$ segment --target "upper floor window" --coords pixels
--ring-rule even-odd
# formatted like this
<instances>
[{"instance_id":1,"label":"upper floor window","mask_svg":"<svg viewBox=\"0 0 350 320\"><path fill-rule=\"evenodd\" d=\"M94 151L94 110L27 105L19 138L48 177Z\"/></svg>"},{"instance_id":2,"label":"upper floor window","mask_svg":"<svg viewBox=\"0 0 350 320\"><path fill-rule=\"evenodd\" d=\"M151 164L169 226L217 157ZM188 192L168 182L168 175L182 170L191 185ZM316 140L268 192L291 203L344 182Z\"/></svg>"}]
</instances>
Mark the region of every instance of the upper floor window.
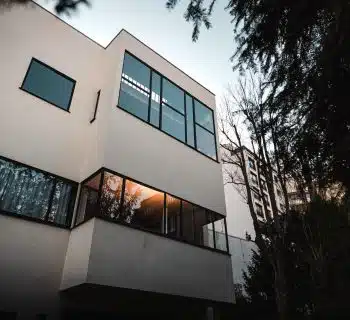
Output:
<instances>
[{"instance_id":1,"label":"upper floor window","mask_svg":"<svg viewBox=\"0 0 350 320\"><path fill-rule=\"evenodd\" d=\"M253 184L258 185L258 182L257 175L252 172L250 172L251 180Z\"/></svg>"},{"instance_id":2,"label":"upper floor window","mask_svg":"<svg viewBox=\"0 0 350 320\"><path fill-rule=\"evenodd\" d=\"M249 168L254 169L252 170L256 170L255 162L252 158L248 157L248 162Z\"/></svg>"},{"instance_id":3,"label":"upper floor window","mask_svg":"<svg viewBox=\"0 0 350 320\"><path fill-rule=\"evenodd\" d=\"M50 103L64 110L69 111L70 106L76 82L74 80L34 58L31 61L25 77L21 87L25 91Z\"/></svg>"},{"instance_id":4,"label":"upper floor window","mask_svg":"<svg viewBox=\"0 0 350 320\"><path fill-rule=\"evenodd\" d=\"M44 221L64 226L70 226L71 219L77 186L77 184L30 167L13 162L6 159L0 158L0 211L33 218Z\"/></svg>"},{"instance_id":5,"label":"upper floor window","mask_svg":"<svg viewBox=\"0 0 350 320\"><path fill-rule=\"evenodd\" d=\"M187 93L169 80L131 55L125 52L118 106L124 110L147 122L166 133L215 160L217 160L217 151L213 111Z\"/></svg>"}]
</instances>

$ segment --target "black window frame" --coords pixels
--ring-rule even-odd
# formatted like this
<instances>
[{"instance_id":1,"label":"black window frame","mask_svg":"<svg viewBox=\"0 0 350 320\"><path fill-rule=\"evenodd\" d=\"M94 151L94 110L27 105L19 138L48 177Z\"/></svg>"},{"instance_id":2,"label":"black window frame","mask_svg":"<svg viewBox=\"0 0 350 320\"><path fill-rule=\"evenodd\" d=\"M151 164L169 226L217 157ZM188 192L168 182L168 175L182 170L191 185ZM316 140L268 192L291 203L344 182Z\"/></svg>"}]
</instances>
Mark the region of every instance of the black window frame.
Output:
<instances>
[{"instance_id":1,"label":"black window frame","mask_svg":"<svg viewBox=\"0 0 350 320\"><path fill-rule=\"evenodd\" d=\"M8 158L4 156L0 155L0 159L14 164L18 166L21 166L29 169L34 170L44 175L52 176L55 180L56 185L58 181L62 181L71 185L72 187L72 192L70 200L71 206L71 210L67 212L66 220L66 224L61 224L54 222L48 220L49 214L48 214L51 208L49 204L46 215L44 220L34 217L18 214L13 212L0 209L0 214L1 214L26 220L40 223L57 227L65 229L70 229L71 227L75 210L74 210L77 199L79 182L77 182L43 170L12 159ZM54 196L54 192L51 192L49 203L52 205L53 198Z\"/></svg>"},{"instance_id":2,"label":"black window frame","mask_svg":"<svg viewBox=\"0 0 350 320\"><path fill-rule=\"evenodd\" d=\"M195 97L187 91L165 76L157 70L139 58L129 51L125 49L122 64L122 70L120 80L120 84L123 79L123 70L124 64L125 54L129 54L129 55L143 64L150 69L150 81L149 83L150 87L148 107L148 117L147 121L141 118L129 111L119 105L119 99L121 92L121 84L119 87L119 92L117 104L117 108L133 116L139 120L146 123L152 127L158 130L183 144L215 162L220 163L218 159L218 153L216 131L216 124L214 120L214 110ZM175 112L184 117L185 129L184 135L185 141L179 139L165 131L162 130L162 106L163 104ZM163 79L165 79L179 89L184 93L184 114L175 108L163 101ZM151 98L152 94L152 78L153 72L160 76L160 93L159 126L153 125L150 121ZM213 135L215 147L215 159L197 149L197 144L196 125L200 126L204 130L208 132ZM211 112L213 124L213 132L204 127L196 122L195 113L195 99ZM188 140L187 133L187 116L186 99L186 95L192 98L193 123L194 145L195 146L191 146L187 141Z\"/></svg>"},{"instance_id":3,"label":"black window frame","mask_svg":"<svg viewBox=\"0 0 350 320\"><path fill-rule=\"evenodd\" d=\"M69 113L70 113L70 108L76 85L76 80L70 77L56 69L38 59L34 57L32 57L27 69L25 76L20 87L21 90L44 101L60 109ZM25 88L24 85L27 79L30 69L32 65L33 61L34 61L49 69L54 72L58 75L65 78L73 83L71 94L69 99L69 103L67 109L62 107L47 99L42 97L41 96L30 91Z\"/></svg>"},{"instance_id":4,"label":"black window frame","mask_svg":"<svg viewBox=\"0 0 350 320\"><path fill-rule=\"evenodd\" d=\"M125 186L127 180L138 184L164 194L163 214L165 215L167 204L166 199L168 195L179 200L181 204L180 221L182 222L183 202L187 202L193 206L205 210L207 215L220 217L220 219L209 221L212 226L213 242L214 248L204 245L196 243L194 238L193 241L186 240L182 237L183 235L182 224L180 226L180 233L181 237L177 237L159 232L154 231L138 226L133 225L104 216L97 212L94 216L87 219L83 219L81 222L77 223L77 214L75 214L74 220L72 226L73 229L95 217L135 229L140 230L157 235L192 245L221 253L230 254L229 247L227 229L227 223L226 216L204 207L165 191L149 185L145 183L107 168L106 167L102 167L81 182L81 187L87 182L99 175L101 176L100 179L98 194L99 194L98 199L100 199L104 175L106 172L124 179L122 183L123 188L120 201L123 207L124 200ZM224 227L226 234L226 246L227 250L225 251L216 248L215 237L215 221L219 221L223 219L224 223ZM195 230L195 222L192 218L192 229ZM79 201L82 190L82 188L80 188L79 196L77 197L77 201ZM78 213L80 204L79 202L75 212ZM192 215L193 217L193 210Z\"/></svg>"}]
</instances>

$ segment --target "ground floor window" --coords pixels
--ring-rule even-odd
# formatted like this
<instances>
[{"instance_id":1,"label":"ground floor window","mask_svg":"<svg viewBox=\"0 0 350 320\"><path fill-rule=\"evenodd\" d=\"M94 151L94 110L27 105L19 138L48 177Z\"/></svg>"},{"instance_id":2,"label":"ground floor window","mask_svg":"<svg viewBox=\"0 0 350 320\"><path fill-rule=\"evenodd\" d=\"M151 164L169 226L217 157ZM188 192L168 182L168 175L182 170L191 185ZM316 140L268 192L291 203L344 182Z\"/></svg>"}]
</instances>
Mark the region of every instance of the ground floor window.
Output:
<instances>
[{"instance_id":1,"label":"ground floor window","mask_svg":"<svg viewBox=\"0 0 350 320\"><path fill-rule=\"evenodd\" d=\"M82 184L76 221L76 225L88 219L93 216L101 216L123 224L164 235L187 242L216 249L223 251L228 251L227 241L226 222L225 217L212 211L146 185L105 169L99 171Z\"/></svg>"},{"instance_id":2,"label":"ground floor window","mask_svg":"<svg viewBox=\"0 0 350 320\"><path fill-rule=\"evenodd\" d=\"M77 187L77 183L70 181L11 160L0 157L0 212L24 216L63 226L70 226L76 193Z\"/></svg>"}]
</instances>

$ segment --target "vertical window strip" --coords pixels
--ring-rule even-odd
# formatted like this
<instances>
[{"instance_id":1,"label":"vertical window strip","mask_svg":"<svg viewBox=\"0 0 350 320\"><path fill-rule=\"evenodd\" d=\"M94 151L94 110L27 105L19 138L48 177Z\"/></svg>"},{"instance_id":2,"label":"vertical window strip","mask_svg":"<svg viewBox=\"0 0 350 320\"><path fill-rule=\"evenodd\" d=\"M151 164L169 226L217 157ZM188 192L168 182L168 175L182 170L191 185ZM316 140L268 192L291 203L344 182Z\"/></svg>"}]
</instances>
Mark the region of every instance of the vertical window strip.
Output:
<instances>
[{"instance_id":1,"label":"vertical window strip","mask_svg":"<svg viewBox=\"0 0 350 320\"><path fill-rule=\"evenodd\" d=\"M152 83L153 70L151 68L150 71L150 77L149 84L150 90L148 106L148 123L150 123L151 109L152 93L153 92Z\"/></svg>"}]
</instances>

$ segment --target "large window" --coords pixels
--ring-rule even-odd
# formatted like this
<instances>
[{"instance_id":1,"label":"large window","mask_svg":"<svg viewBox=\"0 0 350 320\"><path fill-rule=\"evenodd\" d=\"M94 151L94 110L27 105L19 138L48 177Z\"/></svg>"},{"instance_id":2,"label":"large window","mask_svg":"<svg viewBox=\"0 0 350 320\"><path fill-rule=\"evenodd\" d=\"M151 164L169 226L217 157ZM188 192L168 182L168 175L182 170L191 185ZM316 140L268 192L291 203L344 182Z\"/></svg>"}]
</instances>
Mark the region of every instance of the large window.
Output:
<instances>
[{"instance_id":1,"label":"large window","mask_svg":"<svg viewBox=\"0 0 350 320\"><path fill-rule=\"evenodd\" d=\"M118 106L122 109L130 113L184 143L213 159L217 161L217 153L214 120L213 111L194 98L169 80L128 53L125 53Z\"/></svg>"},{"instance_id":2,"label":"large window","mask_svg":"<svg viewBox=\"0 0 350 320\"><path fill-rule=\"evenodd\" d=\"M25 91L50 103L58 107L67 111L69 110L74 89L76 81L74 80L34 58L33 57L30 64L21 88Z\"/></svg>"},{"instance_id":3,"label":"large window","mask_svg":"<svg viewBox=\"0 0 350 320\"><path fill-rule=\"evenodd\" d=\"M4 158L0 158L0 211L17 215L29 217L63 226L70 226L71 219L77 187L77 184L21 164L16 163Z\"/></svg>"},{"instance_id":4,"label":"large window","mask_svg":"<svg viewBox=\"0 0 350 320\"><path fill-rule=\"evenodd\" d=\"M225 220L223 216L191 203L176 197L144 185L131 179L112 173L107 170L101 170L94 175L82 184L77 216L75 224L78 224L94 216L106 217L110 220L145 230L157 233L187 242L224 251L228 251L226 243L226 239Z\"/></svg>"}]
</instances>

